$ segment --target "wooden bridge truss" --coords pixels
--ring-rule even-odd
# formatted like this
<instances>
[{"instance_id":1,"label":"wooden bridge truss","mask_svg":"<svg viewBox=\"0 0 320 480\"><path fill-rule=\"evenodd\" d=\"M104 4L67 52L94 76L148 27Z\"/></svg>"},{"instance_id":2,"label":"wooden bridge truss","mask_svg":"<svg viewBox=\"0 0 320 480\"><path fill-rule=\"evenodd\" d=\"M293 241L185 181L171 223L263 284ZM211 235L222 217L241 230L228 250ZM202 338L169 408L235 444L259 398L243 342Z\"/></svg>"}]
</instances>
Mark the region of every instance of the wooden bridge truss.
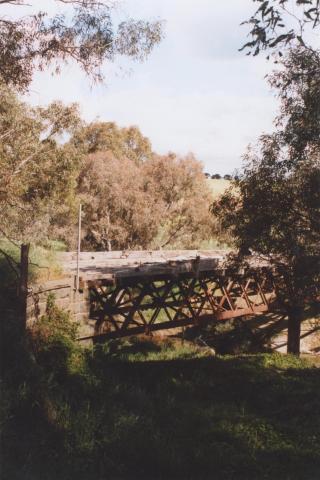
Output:
<instances>
[{"instance_id":1,"label":"wooden bridge truss","mask_svg":"<svg viewBox=\"0 0 320 480\"><path fill-rule=\"evenodd\" d=\"M103 280L88 281L91 309L89 317L95 321L95 334L100 340L144 333L148 334L153 331L195 325L202 325L213 321L224 320L247 315L256 315L268 311L270 302L275 298L272 276L266 270L247 275L228 275L217 271L203 272L198 276L184 275L177 277L134 278L124 279L115 285Z\"/></svg>"}]
</instances>

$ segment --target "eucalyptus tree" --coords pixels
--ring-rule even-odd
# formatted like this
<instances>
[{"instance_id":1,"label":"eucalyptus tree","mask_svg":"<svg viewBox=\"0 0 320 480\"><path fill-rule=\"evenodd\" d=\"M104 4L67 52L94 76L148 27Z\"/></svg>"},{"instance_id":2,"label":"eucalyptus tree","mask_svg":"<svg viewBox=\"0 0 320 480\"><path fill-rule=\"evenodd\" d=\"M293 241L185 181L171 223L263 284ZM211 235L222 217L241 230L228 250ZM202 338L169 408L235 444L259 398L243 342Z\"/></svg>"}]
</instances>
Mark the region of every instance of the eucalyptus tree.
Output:
<instances>
[{"instance_id":1,"label":"eucalyptus tree","mask_svg":"<svg viewBox=\"0 0 320 480\"><path fill-rule=\"evenodd\" d=\"M288 311L288 352L299 355L301 321L304 307L308 302L319 299L320 273L320 54L302 47L288 51L281 63L282 68L275 72L270 78L271 85L277 89L280 102L280 113L276 120L276 129L274 133L262 135L255 147L249 147L244 157L245 161L244 169L234 183L236 188L227 192L213 207L213 211L221 217L222 225L231 231L240 253L244 256L251 251L269 260L274 265L277 275L278 298ZM313 76L304 74L313 71Z\"/></svg>"},{"instance_id":2,"label":"eucalyptus tree","mask_svg":"<svg viewBox=\"0 0 320 480\"><path fill-rule=\"evenodd\" d=\"M149 139L142 134L138 127L134 126L125 127L121 128L113 122L101 122L96 121L85 125L75 133L72 139L72 143L84 152L88 154L109 151L116 157L126 157L131 159L138 163L145 161L152 158L152 147Z\"/></svg>"},{"instance_id":3,"label":"eucalyptus tree","mask_svg":"<svg viewBox=\"0 0 320 480\"><path fill-rule=\"evenodd\" d=\"M58 226L60 221L71 213L75 201L74 193L81 157L78 150L66 139L79 127L81 122L76 105L65 106L59 102L55 102L46 107L33 108L21 101L13 91L0 83L0 96L1 100L0 111L0 237L7 237L17 242L38 241L47 237L54 225Z\"/></svg>"},{"instance_id":4,"label":"eucalyptus tree","mask_svg":"<svg viewBox=\"0 0 320 480\"><path fill-rule=\"evenodd\" d=\"M127 157L123 151L119 157L118 146L115 151L98 149L97 151L86 156L78 180L78 195L82 198L85 214L83 223L84 231L83 247L92 250L126 249L169 248L192 248L211 237L215 226L209 211L211 195L203 174L202 165L192 156L180 157L173 154L161 156L155 154L143 161L136 158L135 143ZM126 142L126 134L129 129L125 129L123 142ZM141 132L137 138L142 137Z\"/></svg>"},{"instance_id":5,"label":"eucalyptus tree","mask_svg":"<svg viewBox=\"0 0 320 480\"><path fill-rule=\"evenodd\" d=\"M255 56L264 51L268 54L276 52L276 56L282 57L288 47L294 47L301 46L311 51L315 50L314 45L314 37L316 29L320 23L320 0L252 0L258 7L252 16L241 24L248 25L250 29L248 34L249 40L242 46L240 50L245 50L247 54Z\"/></svg>"},{"instance_id":6,"label":"eucalyptus tree","mask_svg":"<svg viewBox=\"0 0 320 480\"><path fill-rule=\"evenodd\" d=\"M236 189L225 194L214 209L226 227L232 231L241 256L251 251L268 258L274 264L277 274L278 297L288 310L288 352L299 354L302 313L306 303L319 298L320 268L320 61L320 53L316 41L320 19L320 0L253 0L258 6L253 16L243 23L250 26L249 39L240 50L245 50L248 55L257 55L264 51L280 65L269 77L269 82L276 92L280 101L280 113L275 120L275 132L261 136L256 146L250 146L246 152L244 169L235 181Z\"/></svg>"},{"instance_id":7,"label":"eucalyptus tree","mask_svg":"<svg viewBox=\"0 0 320 480\"><path fill-rule=\"evenodd\" d=\"M151 21L128 19L119 23L113 20L115 2L108 0L52 0L52 3L60 4L60 12L51 16L45 9L38 8L35 12L25 16L25 9L19 14L19 7L34 7L34 2L28 2L24 0L0 0L0 79L6 84L22 90L28 89L35 71L45 69L52 65L58 74L63 63L74 61L88 74L98 81L103 79L102 66L106 61L113 62L117 55L124 55L139 61L145 59L156 44L160 42L163 33L161 20ZM15 7L14 15L10 15L11 11L10 6Z\"/></svg>"},{"instance_id":8,"label":"eucalyptus tree","mask_svg":"<svg viewBox=\"0 0 320 480\"><path fill-rule=\"evenodd\" d=\"M50 0L59 7L59 14L49 14L44 5L41 11L38 2L28 2L24 0L0 0L0 207L0 235L19 241L29 238L32 230L35 239L39 234L44 235L52 225L57 225L57 216L73 202L76 171L80 162L82 150L74 143L65 141L67 137L72 137L81 122L75 105L65 106L57 101L46 108L32 108L20 101L15 92L24 92L28 90L35 71L51 67L58 74L63 64L74 61L90 76L97 81L103 80L102 68L105 62L113 62L118 55L124 55L136 60L144 60L162 37L162 22L127 19L119 23L113 17L115 2L107 0ZM127 143L136 141L139 151L139 141L135 130L127 131Z\"/></svg>"}]
</instances>

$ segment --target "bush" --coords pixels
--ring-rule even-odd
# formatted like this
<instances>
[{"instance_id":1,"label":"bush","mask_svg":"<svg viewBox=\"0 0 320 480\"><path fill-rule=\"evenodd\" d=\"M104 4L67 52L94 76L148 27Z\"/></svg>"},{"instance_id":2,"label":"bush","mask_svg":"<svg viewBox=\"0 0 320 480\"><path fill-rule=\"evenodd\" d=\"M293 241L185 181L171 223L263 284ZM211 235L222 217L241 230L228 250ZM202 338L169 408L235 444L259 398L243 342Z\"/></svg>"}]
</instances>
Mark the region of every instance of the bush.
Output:
<instances>
[{"instance_id":1,"label":"bush","mask_svg":"<svg viewBox=\"0 0 320 480\"><path fill-rule=\"evenodd\" d=\"M71 321L69 312L60 309L55 303L54 295L48 295L46 312L32 328L30 332L32 348L37 360L43 368L52 372L57 375L65 374L71 365L74 354L79 350L75 342L77 331L77 325Z\"/></svg>"},{"instance_id":2,"label":"bush","mask_svg":"<svg viewBox=\"0 0 320 480\"><path fill-rule=\"evenodd\" d=\"M32 335L34 339L38 339L42 338L49 341L53 338L64 336L68 337L72 340L76 340L77 324L71 322L69 312L61 309L56 306L54 294L49 294L47 299L46 312L32 328Z\"/></svg>"}]
</instances>

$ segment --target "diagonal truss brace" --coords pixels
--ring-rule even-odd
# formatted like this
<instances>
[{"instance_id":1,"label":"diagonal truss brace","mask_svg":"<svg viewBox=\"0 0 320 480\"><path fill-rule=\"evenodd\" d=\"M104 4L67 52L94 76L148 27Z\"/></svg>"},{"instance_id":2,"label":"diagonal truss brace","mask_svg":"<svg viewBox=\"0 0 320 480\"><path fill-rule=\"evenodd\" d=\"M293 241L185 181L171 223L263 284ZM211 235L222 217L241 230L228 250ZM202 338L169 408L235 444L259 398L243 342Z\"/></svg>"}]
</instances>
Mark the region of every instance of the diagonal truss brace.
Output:
<instances>
[{"instance_id":1,"label":"diagonal truss brace","mask_svg":"<svg viewBox=\"0 0 320 480\"><path fill-rule=\"evenodd\" d=\"M102 281L96 282L92 281L88 283L91 305L90 318L96 320L95 334L104 338L114 338L195 324L199 324L217 320L224 320L246 315L256 315L267 311L275 296L272 280L266 272L259 275L244 276L236 275L231 276L214 274L210 272L197 277L163 278L129 280L113 286L104 285Z\"/></svg>"}]
</instances>

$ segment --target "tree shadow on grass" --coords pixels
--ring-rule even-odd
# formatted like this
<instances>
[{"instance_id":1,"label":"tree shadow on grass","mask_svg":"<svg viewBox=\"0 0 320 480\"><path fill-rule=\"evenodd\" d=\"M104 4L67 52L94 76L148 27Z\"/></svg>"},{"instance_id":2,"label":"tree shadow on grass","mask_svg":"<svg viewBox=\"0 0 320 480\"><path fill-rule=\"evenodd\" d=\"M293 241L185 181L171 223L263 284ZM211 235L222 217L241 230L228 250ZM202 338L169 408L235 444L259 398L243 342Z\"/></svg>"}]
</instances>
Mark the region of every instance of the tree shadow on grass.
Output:
<instances>
[{"instance_id":1,"label":"tree shadow on grass","mask_svg":"<svg viewBox=\"0 0 320 480\"><path fill-rule=\"evenodd\" d=\"M276 365L268 365L269 356L229 359L210 358L190 360L150 361L105 365L99 373L119 392L115 399L118 407L130 421L116 446L116 457L123 466L124 478L161 478L288 478L297 479L316 478L320 471L320 425L317 414L320 404L319 370L302 367L293 358L291 369L280 356ZM130 476L130 471L136 471L138 476Z\"/></svg>"},{"instance_id":2,"label":"tree shadow on grass","mask_svg":"<svg viewBox=\"0 0 320 480\"><path fill-rule=\"evenodd\" d=\"M277 308L272 311L261 315L240 317L223 321L219 320L203 328L199 327L193 327L189 328L182 334L176 336L181 338L183 337L193 340L200 336L210 346L214 347L217 353L222 354L231 354L252 353L271 352L277 349L285 349L287 345L287 336L288 320L286 314ZM314 303L305 308L302 322L301 341L320 331L320 303ZM315 346L312 351L317 352L317 346Z\"/></svg>"},{"instance_id":3,"label":"tree shadow on grass","mask_svg":"<svg viewBox=\"0 0 320 480\"><path fill-rule=\"evenodd\" d=\"M138 340L130 351L130 344L123 343L116 353L108 346L86 353L86 369L66 374L51 385L49 396L56 410L56 418L51 421L39 417L38 407L29 403L20 408L5 427L11 456L7 458L6 478L34 480L69 479L87 480L122 479L244 479L281 479L300 480L320 478L320 443L319 436L320 378L319 371L294 358L275 355L181 359L177 350L177 359L148 361L147 352L153 354L162 349L160 343L145 342L142 359ZM134 361L124 361L128 352L137 357Z\"/></svg>"}]
</instances>

